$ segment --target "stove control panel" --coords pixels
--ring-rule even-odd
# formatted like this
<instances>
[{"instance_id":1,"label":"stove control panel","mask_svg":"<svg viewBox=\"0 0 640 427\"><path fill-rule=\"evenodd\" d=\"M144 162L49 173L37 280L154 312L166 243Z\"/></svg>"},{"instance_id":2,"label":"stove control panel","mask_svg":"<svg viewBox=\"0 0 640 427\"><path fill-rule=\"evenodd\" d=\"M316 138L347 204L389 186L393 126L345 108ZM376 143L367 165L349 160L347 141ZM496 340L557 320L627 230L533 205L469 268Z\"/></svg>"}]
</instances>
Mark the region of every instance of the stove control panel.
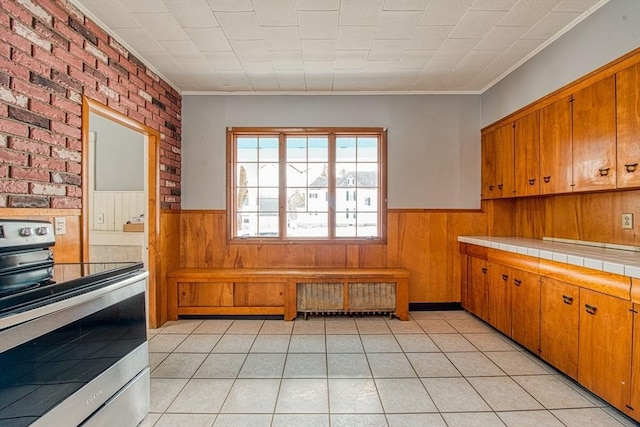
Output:
<instances>
[{"instance_id":1,"label":"stove control panel","mask_svg":"<svg viewBox=\"0 0 640 427\"><path fill-rule=\"evenodd\" d=\"M45 221L27 220L0 219L0 252L4 252L29 248L48 247L55 245L55 236L53 232L53 225L49 222Z\"/></svg>"}]
</instances>

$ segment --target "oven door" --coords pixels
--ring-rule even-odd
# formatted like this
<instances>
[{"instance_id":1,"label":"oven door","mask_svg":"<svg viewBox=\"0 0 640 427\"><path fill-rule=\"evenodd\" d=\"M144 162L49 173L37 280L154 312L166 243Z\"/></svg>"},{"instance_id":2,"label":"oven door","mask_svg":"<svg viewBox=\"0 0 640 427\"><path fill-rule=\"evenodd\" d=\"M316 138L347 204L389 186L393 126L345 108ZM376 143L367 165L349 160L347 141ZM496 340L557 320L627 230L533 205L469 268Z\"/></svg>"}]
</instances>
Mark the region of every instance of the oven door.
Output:
<instances>
[{"instance_id":1,"label":"oven door","mask_svg":"<svg viewBox=\"0 0 640 427\"><path fill-rule=\"evenodd\" d=\"M37 317L25 320L29 312L16 316L22 321L0 331L0 425L21 426L77 426L88 418L142 372L148 373L148 353L146 338L145 293L147 272L138 273L96 290L63 300L34 311ZM148 388L140 403L147 406L140 411L146 413L149 405ZM49 313L51 306L55 306L55 311Z\"/></svg>"}]
</instances>

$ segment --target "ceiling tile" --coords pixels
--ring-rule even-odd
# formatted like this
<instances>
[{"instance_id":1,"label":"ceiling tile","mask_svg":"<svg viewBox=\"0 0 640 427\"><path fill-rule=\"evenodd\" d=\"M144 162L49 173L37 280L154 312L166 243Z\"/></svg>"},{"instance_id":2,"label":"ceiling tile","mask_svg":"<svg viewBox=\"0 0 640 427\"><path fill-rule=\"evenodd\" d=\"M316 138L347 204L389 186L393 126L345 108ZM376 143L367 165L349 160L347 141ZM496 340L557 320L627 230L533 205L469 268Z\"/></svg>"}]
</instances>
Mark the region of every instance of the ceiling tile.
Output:
<instances>
[{"instance_id":1,"label":"ceiling tile","mask_svg":"<svg viewBox=\"0 0 640 427\"><path fill-rule=\"evenodd\" d=\"M335 59L336 51L336 40L314 40L302 39L301 41L303 57L304 60L331 60Z\"/></svg>"},{"instance_id":2,"label":"ceiling tile","mask_svg":"<svg viewBox=\"0 0 640 427\"><path fill-rule=\"evenodd\" d=\"M428 5L431 0L386 0L384 4L384 10L394 10L415 11L419 11L423 12Z\"/></svg>"},{"instance_id":3,"label":"ceiling tile","mask_svg":"<svg viewBox=\"0 0 640 427\"><path fill-rule=\"evenodd\" d=\"M333 72L334 64L334 60L328 61L308 61L304 60L303 65L306 74L329 74Z\"/></svg>"},{"instance_id":4,"label":"ceiling tile","mask_svg":"<svg viewBox=\"0 0 640 427\"><path fill-rule=\"evenodd\" d=\"M121 0L120 3L128 12L133 13L156 13L169 12L166 6L162 0L141 0L135 1L125 0Z\"/></svg>"},{"instance_id":5,"label":"ceiling tile","mask_svg":"<svg viewBox=\"0 0 640 427\"><path fill-rule=\"evenodd\" d=\"M132 48L138 52L165 52L165 49L160 45L156 39L149 34L146 30L139 28L134 28L132 29L126 28L118 30L120 35Z\"/></svg>"},{"instance_id":6,"label":"ceiling tile","mask_svg":"<svg viewBox=\"0 0 640 427\"><path fill-rule=\"evenodd\" d=\"M270 58L263 40L231 40L230 42L233 50L240 61L268 61Z\"/></svg>"},{"instance_id":7,"label":"ceiling tile","mask_svg":"<svg viewBox=\"0 0 640 427\"><path fill-rule=\"evenodd\" d=\"M279 84L280 90L287 91L303 91L306 89L305 78L303 71L277 71L276 75Z\"/></svg>"},{"instance_id":8,"label":"ceiling tile","mask_svg":"<svg viewBox=\"0 0 640 427\"><path fill-rule=\"evenodd\" d=\"M254 12L215 12L216 17L226 36L230 40L254 40L261 39L261 32Z\"/></svg>"},{"instance_id":9,"label":"ceiling tile","mask_svg":"<svg viewBox=\"0 0 640 427\"><path fill-rule=\"evenodd\" d=\"M295 0L253 0L253 4L258 23L262 26L294 26L298 25Z\"/></svg>"},{"instance_id":10,"label":"ceiling tile","mask_svg":"<svg viewBox=\"0 0 640 427\"><path fill-rule=\"evenodd\" d=\"M471 6L469 10L500 11L508 11L514 7L519 0L475 0Z\"/></svg>"},{"instance_id":11,"label":"ceiling tile","mask_svg":"<svg viewBox=\"0 0 640 427\"><path fill-rule=\"evenodd\" d=\"M406 12L402 11L383 11L381 21L376 32L375 38L388 40L391 39L410 39L414 32L423 14L424 13L411 11Z\"/></svg>"},{"instance_id":12,"label":"ceiling tile","mask_svg":"<svg viewBox=\"0 0 640 427\"><path fill-rule=\"evenodd\" d=\"M278 91L279 89L278 79L273 74L269 74L253 73L247 72L247 76L252 86L255 91Z\"/></svg>"},{"instance_id":13,"label":"ceiling tile","mask_svg":"<svg viewBox=\"0 0 640 427\"><path fill-rule=\"evenodd\" d=\"M303 66L302 55L301 51L274 51L269 53L274 70L303 70Z\"/></svg>"},{"instance_id":14,"label":"ceiling tile","mask_svg":"<svg viewBox=\"0 0 640 427\"><path fill-rule=\"evenodd\" d=\"M335 61L335 70L344 70L346 69L353 70L355 69L362 70L366 68L368 55L369 51L337 51Z\"/></svg>"},{"instance_id":15,"label":"ceiling tile","mask_svg":"<svg viewBox=\"0 0 640 427\"><path fill-rule=\"evenodd\" d=\"M217 27L218 23L213 14L209 6L205 0L165 0L166 6L180 25L185 28L200 28Z\"/></svg>"},{"instance_id":16,"label":"ceiling tile","mask_svg":"<svg viewBox=\"0 0 640 427\"><path fill-rule=\"evenodd\" d=\"M510 26L526 26L530 27L534 25L554 8L559 5L560 0L522 0L512 9L507 13L499 23L499 25Z\"/></svg>"},{"instance_id":17,"label":"ceiling tile","mask_svg":"<svg viewBox=\"0 0 640 427\"><path fill-rule=\"evenodd\" d=\"M410 71L397 71L390 75L387 81L386 88L390 91L408 91L413 85L418 78L420 74L420 70L412 70Z\"/></svg>"},{"instance_id":18,"label":"ceiling tile","mask_svg":"<svg viewBox=\"0 0 640 427\"><path fill-rule=\"evenodd\" d=\"M297 50L301 49L299 30L298 26L292 26L290 27L261 27L261 32L264 38L268 50Z\"/></svg>"},{"instance_id":19,"label":"ceiling tile","mask_svg":"<svg viewBox=\"0 0 640 427\"><path fill-rule=\"evenodd\" d=\"M509 27L495 26L473 49L484 50L505 50L521 37L524 34L528 31L528 27Z\"/></svg>"},{"instance_id":20,"label":"ceiling tile","mask_svg":"<svg viewBox=\"0 0 640 427\"><path fill-rule=\"evenodd\" d=\"M333 90L333 73L319 74L315 74L305 73L305 79L306 89L309 91L314 91L325 92Z\"/></svg>"},{"instance_id":21,"label":"ceiling tile","mask_svg":"<svg viewBox=\"0 0 640 427\"><path fill-rule=\"evenodd\" d=\"M372 73L380 75L385 74L390 74L396 71L397 65L397 60L373 60L369 57L365 71L368 74Z\"/></svg>"},{"instance_id":22,"label":"ceiling tile","mask_svg":"<svg viewBox=\"0 0 640 427\"><path fill-rule=\"evenodd\" d=\"M376 61L383 60L399 60L403 50L407 44L407 40L374 40L369 54L368 59Z\"/></svg>"},{"instance_id":23,"label":"ceiling tile","mask_svg":"<svg viewBox=\"0 0 640 427\"><path fill-rule=\"evenodd\" d=\"M187 34L200 51L205 52L228 51L232 49L226 37L223 32L221 27L215 27L213 28L186 28L184 29Z\"/></svg>"},{"instance_id":24,"label":"ceiling tile","mask_svg":"<svg viewBox=\"0 0 640 427\"><path fill-rule=\"evenodd\" d=\"M335 39L337 36L338 16L338 12L334 11L302 11L297 13L300 27L300 37L304 39Z\"/></svg>"},{"instance_id":25,"label":"ceiling tile","mask_svg":"<svg viewBox=\"0 0 640 427\"><path fill-rule=\"evenodd\" d=\"M140 24L138 22L128 10L124 8L120 2L111 2L97 1L90 4L91 8L90 9L103 23L113 29L126 28L139 28ZM88 7L90 5L84 5Z\"/></svg>"},{"instance_id":26,"label":"ceiling tile","mask_svg":"<svg viewBox=\"0 0 640 427\"><path fill-rule=\"evenodd\" d=\"M241 73L225 71L216 72L223 85L223 90L234 91L251 91L252 89L251 83L245 73Z\"/></svg>"},{"instance_id":27,"label":"ceiling tile","mask_svg":"<svg viewBox=\"0 0 640 427\"><path fill-rule=\"evenodd\" d=\"M418 26L407 46L408 49L424 49L428 50L439 49L453 29L455 27L449 26Z\"/></svg>"},{"instance_id":28,"label":"ceiling tile","mask_svg":"<svg viewBox=\"0 0 640 427\"><path fill-rule=\"evenodd\" d=\"M200 51L191 40L182 40L180 41L160 41L159 43L166 49L167 53L177 61L204 61L204 57Z\"/></svg>"},{"instance_id":29,"label":"ceiling tile","mask_svg":"<svg viewBox=\"0 0 640 427\"><path fill-rule=\"evenodd\" d=\"M341 26L338 28L337 41L337 49L342 50L366 50L370 48L374 38L376 27L370 26Z\"/></svg>"},{"instance_id":30,"label":"ceiling tile","mask_svg":"<svg viewBox=\"0 0 640 427\"><path fill-rule=\"evenodd\" d=\"M250 0L207 0L207 2L212 11L216 12L221 11L231 12L236 11L240 12L245 11L253 11L253 6Z\"/></svg>"},{"instance_id":31,"label":"ceiling tile","mask_svg":"<svg viewBox=\"0 0 640 427\"><path fill-rule=\"evenodd\" d=\"M586 11L590 8L596 5L600 0L562 0L560 4L553 9L554 12L577 12L581 13Z\"/></svg>"},{"instance_id":32,"label":"ceiling tile","mask_svg":"<svg viewBox=\"0 0 640 427\"><path fill-rule=\"evenodd\" d=\"M339 24L342 25L370 25L377 26L380 22L384 0L343 0L340 11Z\"/></svg>"},{"instance_id":33,"label":"ceiling tile","mask_svg":"<svg viewBox=\"0 0 640 427\"><path fill-rule=\"evenodd\" d=\"M234 52L228 51L230 52L206 52L202 54L210 63L215 70L226 71L239 70L243 69L241 64Z\"/></svg>"},{"instance_id":34,"label":"ceiling tile","mask_svg":"<svg viewBox=\"0 0 640 427\"><path fill-rule=\"evenodd\" d=\"M472 70L476 73L485 68L499 57L501 51L481 50L473 50L459 62L458 66L455 71L461 70L459 71Z\"/></svg>"},{"instance_id":35,"label":"ceiling tile","mask_svg":"<svg viewBox=\"0 0 640 427\"><path fill-rule=\"evenodd\" d=\"M502 11L468 11L463 17L448 37L453 38L461 38L480 39L486 36L489 32L501 19L507 12Z\"/></svg>"},{"instance_id":36,"label":"ceiling tile","mask_svg":"<svg viewBox=\"0 0 640 427\"><path fill-rule=\"evenodd\" d=\"M242 68L243 68L247 74L254 73L254 74L261 73L263 74L272 73L274 69L272 65L271 61L241 61Z\"/></svg>"},{"instance_id":37,"label":"ceiling tile","mask_svg":"<svg viewBox=\"0 0 640 427\"><path fill-rule=\"evenodd\" d=\"M134 17L149 34L157 40L187 40L188 36L176 20L168 11L164 13L135 13Z\"/></svg>"},{"instance_id":38,"label":"ceiling tile","mask_svg":"<svg viewBox=\"0 0 640 427\"><path fill-rule=\"evenodd\" d=\"M437 26L451 25L455 26L460 20L466 12L469 7L473 4L473 0L432 0L429 5L419 23L419 25L439 25Z\"/></svg>"},{"instance_id":39,"label":"ceiling tile","mask_svg":"<svg viewBox=\"0 0 640 427\"><path fill-rule=\"evenodd\" d=\"M296 0L296 9L299 11L336 11L340 10L340 0Z\"/></svg>"},{"instance_id":40,"label":"ceiling tile","mask_svg":"<svg viewBox=\"0 0 640 427\"><path fill-rule=\"evenodd\" d=\"M580 15L578 12L552 12L547 15L521 37L525 39L539 39L544 40L548 39L560 31L566 26Z\"/></svg>"},{"instance_id":41,"label":"ceiling tile","mask_svg":"<svg viewBox=\"0 0 640 427\"><path fill-rule=\"evenodd\" d=\"M420 70L426 67L426 66L436 54L437 50L405 50L402 54L396 66L400 69L418 69Z\"/></svg>"}]
</instances>

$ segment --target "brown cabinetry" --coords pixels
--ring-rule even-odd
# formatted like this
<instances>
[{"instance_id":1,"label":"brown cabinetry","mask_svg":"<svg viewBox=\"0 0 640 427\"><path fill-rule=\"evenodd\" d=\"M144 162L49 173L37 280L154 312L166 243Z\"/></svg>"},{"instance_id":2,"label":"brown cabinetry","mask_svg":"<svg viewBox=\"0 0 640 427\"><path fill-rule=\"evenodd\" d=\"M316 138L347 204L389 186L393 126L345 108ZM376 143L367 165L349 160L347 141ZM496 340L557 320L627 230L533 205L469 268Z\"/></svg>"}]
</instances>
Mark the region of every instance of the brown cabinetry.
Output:
<instances>
[{"instance_id":1,"label":"brown cabinetry","mask_svg":"<svg viewBox=\"0 0 640 427\"><path fill-rule=\"evenodd\" d=\"M540 194L550 194L572 192L572 138L571 115L571 99L567 96L539 110L540 132L540 188Z\"/></svg>"},{"instance_id":2,"label":"brown cabinetry","mask_svg":"<svg viewBox=\"0 0 640 427\"><path fill-rule=\"evenodd\" d=\"M620 72L616 75L617 129L617 188L640 187L640 76L640 65L638 64Z\"/></svg>"},{"instance_id":3,"label":"brown cabinetry","mask_svg":"<svg viewBox=\"0 0 640 427\"><path fill-rule=\"evenodd\" d=\"M507 335L511 336L511 291L510 281L512 272L510 268L501 264L489 263L489 279L487 287L488 313L488 322L497 329Z\"/></svg>"},{"instance_id":4,"label":"brown cabinetry","mask_svg":"<svg viewBox=\"0 0 640 427\"><path fill-rule=\"evenodd\" d=\"M541 294L540 357L570 377L577 379L578 373L578 348L579 310L579 287L554 279L541 277Z\"/></svg>"},{"instance_id":5,"label":"brown cabinetry","mask_svg":"<svg viewBox=\"0 0 640 427\"><path fill-rule=\"evenodd\" d=\"M631 374L632 372L631 388L630 405L626 408L626 412L637 420L640 420L640 314L640 304L634 304L634 309L633 342L632 361Z\"/></svg>"},{"instance_id":6,"label":"brown cabinetry","mask_svg":"<svg viewBox=\"0 0 640 427\"><path fill-rule=\"evenodd\" d=\"M514 168L515 180L515 195L520 196L527 196L540 194L540 181L539 176L540 168L539 164L540 150L540 133L539 112L536 111L514 122L514 154L515 164Z\"/></svg>"},{"instance_id":7,"label":"brown cabinetry","mask_svg":"<svg viewBox=\"0 0 640 427\"><path fill-rule=\"evenodd\" d=\"M475 314L483 320L488 321L487 287L488 275L488 263L482 259L474 257L468 257L468 264L467 298L466 309Z\"/></svg>"},{"instance_id":8,"label":"brown cabinetry","mask_svg":"<svg viewBox=\"0 0 640 427\"><path fill-rule=\"evenodd\" d=\"M511 273L511 337L526 348L536 354L539 352L540 338L540 279L539 275L512 268Z\"/></svg>"},{"instance_id":9,"label":"brown cabinetry","mask_svg":"<svg viewBox=\"0 0 640 427\"><path fill-rule=\"evenodd\" d=\"M580 292L579 360L578 371L578 381L584 386L618 408L624 408L630 401L631 366L632 342L632 302L582 288Z\"/></svg>"},{"instance_id":10,"label":"brown cabinetry","mask_svg":"<svg viewBox=\"0 0 640 427\"><path fill-rule=\"evenodd\" d=\"M482 136L481 149L482 153L481 172L482 176L481 177L482 184L481 197L484 199L492 199L496 197L497 193L497 188L495 182L495 133L493 132Z\"/></svg>"},{"instance_id":11,"label":"brown cabinetry","mask_svg":"<svg viewBox=\"0 0 640 427\"><path fill-rule=\"evenodd\" d=\"M573 177L574 191L586 191L612 189L616 188L616 131L615 76L610 76L574 93L572 103L573 139Z\"/></svg>"},{"instance_id":12,"label":"brown cabinetry","mask_svg":"<svg viewBox=\"0 0 640 427\"><path fill-rule=\"evenodd\" d=\"M513 197L515 191L514 182L514 150L513 127L512 123L499 128L493 132L486 134L482 137L482 198L489 199L507 197Z\"/></svg>"}]
</instances>

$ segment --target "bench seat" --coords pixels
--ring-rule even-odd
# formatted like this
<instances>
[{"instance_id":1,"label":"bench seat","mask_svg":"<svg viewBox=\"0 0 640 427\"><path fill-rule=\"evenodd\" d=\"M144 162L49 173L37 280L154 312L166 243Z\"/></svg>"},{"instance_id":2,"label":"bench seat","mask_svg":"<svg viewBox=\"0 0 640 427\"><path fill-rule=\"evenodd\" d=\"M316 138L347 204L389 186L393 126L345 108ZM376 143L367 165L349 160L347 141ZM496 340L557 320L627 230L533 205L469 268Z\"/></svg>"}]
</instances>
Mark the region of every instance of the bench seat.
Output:
<instances>
[{"instance_id":1,"label":"bench seat","mask_svg":"<svg viewBox=\"0 0 640 427\"><path fill-rule=\"evenodd\" d=\"M349 284L362 283L395 283L395 299L396 305L393 314L402 320L408 320L408 287L409 271L403 268L218 268L183 268L167 273L168 293L168 320L175 320L181 315L283 315L285 320L293 320L298 314L297 292L298 284L311 283L335 283L344 285L345 304L344 311L349 311L347 294Z\"/></svg>"}]
</instances>

